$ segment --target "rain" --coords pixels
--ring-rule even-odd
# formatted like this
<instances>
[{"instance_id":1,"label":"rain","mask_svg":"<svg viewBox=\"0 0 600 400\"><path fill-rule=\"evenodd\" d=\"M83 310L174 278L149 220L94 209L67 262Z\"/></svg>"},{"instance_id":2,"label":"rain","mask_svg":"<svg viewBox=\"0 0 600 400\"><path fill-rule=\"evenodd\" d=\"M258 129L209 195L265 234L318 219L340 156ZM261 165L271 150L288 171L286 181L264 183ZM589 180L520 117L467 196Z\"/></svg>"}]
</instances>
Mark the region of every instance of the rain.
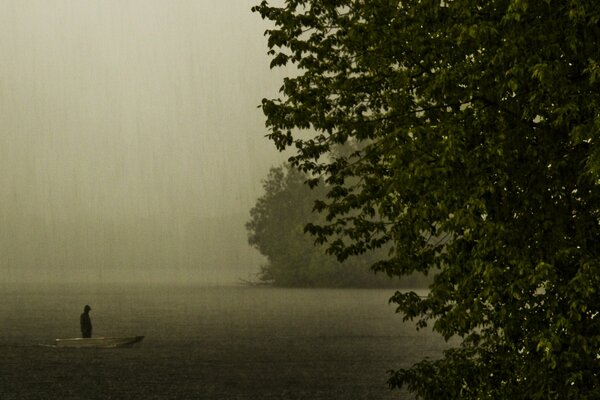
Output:
<instances>
[{"instance_id":1,"label":"rain","mask_svg":"<svg viewBox=\"0 0 600 400\"><path fill-rule=\"evenodd\" d=\"M165 281L225 284L248 278L257 270L262 258L247 245L244 223L261 190L261 181L270 167L284 159L265 138L264 117L258 106L262 97L276 95L281 76L269 70L264 31L267 25L249 11L254 1L232 0L222 2L141 0L75 1L7 0L0 2L0 218L1 281L9 282L161 282Z\"/></svg>"}]
</instances>

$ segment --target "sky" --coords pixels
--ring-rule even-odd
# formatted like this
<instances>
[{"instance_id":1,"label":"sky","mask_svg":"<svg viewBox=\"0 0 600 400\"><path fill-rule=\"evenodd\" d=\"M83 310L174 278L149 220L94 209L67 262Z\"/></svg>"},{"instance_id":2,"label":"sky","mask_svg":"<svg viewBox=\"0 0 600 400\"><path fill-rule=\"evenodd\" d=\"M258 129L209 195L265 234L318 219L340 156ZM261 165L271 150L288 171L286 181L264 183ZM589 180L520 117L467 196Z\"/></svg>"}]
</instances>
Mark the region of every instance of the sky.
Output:
<instances>
[{"instance_id":1,"label":"sky","mask_svg":"<svg viewBox=\"0 0 600 400\"><path fill-rule=\"evenodd\" d=\"M0 5L0 219L0 265L3 281L157 281L168 280L223 284L248 277L263 261L246 246L244 223L249 211L262 191L261 182L269 168L285 159L265 137L264 117L258 106L262 98L276 96L284 72L270 72L264 31L268 26L250 9L258 0L1 0Z\"/></svg>"}]
</instances>

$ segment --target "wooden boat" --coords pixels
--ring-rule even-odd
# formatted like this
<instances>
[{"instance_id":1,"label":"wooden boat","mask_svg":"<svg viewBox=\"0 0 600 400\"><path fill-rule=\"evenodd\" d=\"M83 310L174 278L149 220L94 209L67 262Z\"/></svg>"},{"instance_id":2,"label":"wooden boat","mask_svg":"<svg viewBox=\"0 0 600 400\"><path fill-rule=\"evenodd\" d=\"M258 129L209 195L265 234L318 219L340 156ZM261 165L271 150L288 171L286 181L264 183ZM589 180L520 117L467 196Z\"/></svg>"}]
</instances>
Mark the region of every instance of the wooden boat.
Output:
<instances>
[{"instance_id":1,"label":"wooden boat","mask_svg":"<svg viewBox=\"0 0 600 400\"><path fill-rule=\"evenodd\" d=\"M111 348L132 347L133 345L142 341L145 336L132 336L130 337L105 337L83 338L75 338L55 339L55 347L84 348Z\"/></svg>"}]
</instances>

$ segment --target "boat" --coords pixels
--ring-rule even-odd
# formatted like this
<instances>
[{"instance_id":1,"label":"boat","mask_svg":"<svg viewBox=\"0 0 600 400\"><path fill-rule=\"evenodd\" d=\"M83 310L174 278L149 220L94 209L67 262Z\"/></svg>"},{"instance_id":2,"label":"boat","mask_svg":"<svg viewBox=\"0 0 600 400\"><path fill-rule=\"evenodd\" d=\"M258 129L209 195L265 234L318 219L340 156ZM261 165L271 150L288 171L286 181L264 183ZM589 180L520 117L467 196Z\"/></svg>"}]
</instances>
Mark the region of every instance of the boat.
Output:
<instances>
[{"instance_id":1,"label":"boat","mask_svg":"<svg viewBox=\"0 0 600 400\"><path fill-rule=\"evenodd\" d=\"M131 336L129 337L105 337L83 338L74 338L56 339L54 345L55 347L82 348L115 348L132 347L133 345L142 341L145 336Z\"/></svg>"}]
</instances>

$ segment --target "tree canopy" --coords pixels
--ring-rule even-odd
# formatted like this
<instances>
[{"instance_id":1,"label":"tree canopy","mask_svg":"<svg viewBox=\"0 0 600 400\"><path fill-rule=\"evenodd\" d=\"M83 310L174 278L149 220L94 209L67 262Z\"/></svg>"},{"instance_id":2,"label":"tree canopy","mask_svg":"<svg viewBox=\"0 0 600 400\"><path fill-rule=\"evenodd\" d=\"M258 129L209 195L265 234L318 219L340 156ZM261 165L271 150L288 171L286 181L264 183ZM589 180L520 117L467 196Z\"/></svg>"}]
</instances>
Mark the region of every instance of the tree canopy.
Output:
<instances>
[{"instance_id":1,"label":"tree canopy","mask_svg":"<svg viewBox=\"0 0 600 400\"><path fill-rule=\"evenodd\" d=\"M430 324L445 338L460 336L462 345L446 352L441 360L425 360L410 368L391 372L389 383L393 387L405 386L421 398L557 398L600 398L600 5L596 0L287 0L272 6L265 0L252 9L274 25L266 32L272 68L290 66L290 74L282 83L280 98L262 100L269 137L279 149L297 149L289 161L297 168L323 179L328 186L326 200L316 203L327 219L307 227L341 259L386 245L392 248L391 256L372 266L393 276L438 269L427 298L397 291L392 299L406 319L415 319L420 327ZM350 140L365 144L346 156L331 153L334 147Z\"/></svg>"}]
</instances>

